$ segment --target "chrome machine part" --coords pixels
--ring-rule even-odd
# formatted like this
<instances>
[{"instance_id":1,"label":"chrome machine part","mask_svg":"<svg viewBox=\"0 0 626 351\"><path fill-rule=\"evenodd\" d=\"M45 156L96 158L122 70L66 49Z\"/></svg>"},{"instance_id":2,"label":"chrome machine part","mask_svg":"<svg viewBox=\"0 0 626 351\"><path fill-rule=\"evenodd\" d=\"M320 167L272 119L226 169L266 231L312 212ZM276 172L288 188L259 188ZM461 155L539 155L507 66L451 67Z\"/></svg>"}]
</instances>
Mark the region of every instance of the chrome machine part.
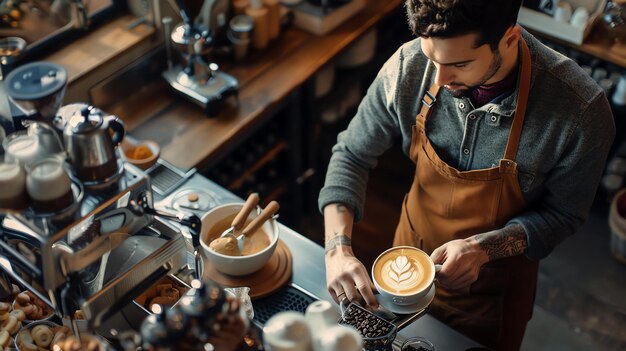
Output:
<instances>
[{"instance_id":1,"label":"chrome machine part","mask_svg":"<svg viewBox=\"0 0 626 351\"><path fill-rule=\"evenodd\" d=\"M104 116L100 110L91 106L86 106L78 112L74 110L72 115L64 115L64 111L60 111L64 123L63 130L63 137L69 157L79 179L86 181L95 181L108 178L117 173L118 167L116 148L125 136L125 129L121 120L114 116Z\"/></svg>"},{"instance_id":2,"label":"chrome machine part","mask_svg":"<svg viewBox=\"0 0 626 351\"><path fill-rule=\"evenodd\" d=\"M5 84L6 91L12 101L16 103L19 108L23 110L26 116L24 118L51 124L59 107L61 106L65 92L68 76L67 71L61 66L51 63L42 61L38 61L23 65L15 69L6 77Z\"/></svg>"}]
</instances>

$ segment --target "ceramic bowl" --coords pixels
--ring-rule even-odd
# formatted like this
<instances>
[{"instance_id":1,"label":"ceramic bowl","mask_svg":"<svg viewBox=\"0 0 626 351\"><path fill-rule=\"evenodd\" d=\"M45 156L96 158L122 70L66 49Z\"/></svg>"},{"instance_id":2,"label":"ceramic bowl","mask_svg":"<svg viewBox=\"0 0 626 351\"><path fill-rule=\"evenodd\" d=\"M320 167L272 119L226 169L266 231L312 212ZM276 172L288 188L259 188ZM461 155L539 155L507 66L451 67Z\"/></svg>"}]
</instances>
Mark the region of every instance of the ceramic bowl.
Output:
<instances>
[{"instance_id":1,"label":"ceramic bowl","mask_svg":"<svg viewBox=\"0 0 626 351\"><path fill-rule=\"evenodd\" d=\"M30 319L28 315L27 315L25 320L21 322L24 325L39 321L48 321L54 317L55 316L54 311L51 307L47 306L46 307L48 313L47 313L39 319ZM31 297L31 304L35 304L36 305L40 308L45 304L38 299L36 303L32 301L33 298L31 294L30 299ZM17 310L16 305L18 304L17 300L14 300L12 304L12 310Z\"/></svg>"},{"instance_id":2,"label":"ceramic bowl","mask_svg":"<svg viewBox=\"0 0 626 351\"><path fill-rule=\"evenodd\" d=\"M24 349L20 343L19 340L19 334L23 332L25 330L31 330L35 327L39 325L44 325L52 329L62 327L58 324L50 321L44 320L41 320L37 321L31 322L27 324L23 324L23 325L19 332L14 336L13 345L14 349L19 351L23 351Z\"/></svg>"},{"instance_id":3,"label":"ceramic bowl","mask_svg":"<svg viewBox=\"0 0 626 351\"><path fill-rule=\"evenodd\" d=\"M225 218L232 217L239 212L244 203L231 203L216 207L202 216L202 231L200 235L200 244L205 258L209 260L215 269L220 272L228 275L239 276L250 274L259 270L265 265L275 250L279 239L279 229L278 224L275 219L270 219L263 224L262 228L264 232L271 236L269 246L254 254L242 256L232 256L221 254L209 248L210 241L214 238L219 236L223 230L230 226L223 227L220 223L224 223ZM255 218L258 214L254 210L250 215L250 219Z\"/></svg>"},{"instance_id":4,"label":"ceramic bowl","mask_svg":"<svg viewBox=\"0 0 626 351\"><path fill-rule=\"evenodd\" d=\"M160 154L160 146L155 141L149 140L134 142L124 140L121 144L121 146L125 160L143 170L146 170L156 163Z\"/></svg>"}]
</instances>

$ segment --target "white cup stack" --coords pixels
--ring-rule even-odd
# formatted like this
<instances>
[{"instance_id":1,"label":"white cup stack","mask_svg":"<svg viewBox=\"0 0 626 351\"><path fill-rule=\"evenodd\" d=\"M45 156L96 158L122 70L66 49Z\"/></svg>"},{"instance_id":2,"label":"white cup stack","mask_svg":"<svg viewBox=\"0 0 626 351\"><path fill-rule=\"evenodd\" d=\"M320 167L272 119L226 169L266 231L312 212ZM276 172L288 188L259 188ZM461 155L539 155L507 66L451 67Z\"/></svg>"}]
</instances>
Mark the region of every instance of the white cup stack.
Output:
<instances>
[{"instance_id":1,"label":"white cup stack","mask_svg":"<svg viewBox=\"0 0 626 351\"><path fill-rule=\"evenodd\" d=\"M305 314L293 311L280 312L269 319L263 329L264 346L267 350L274 351L361 351L363 347L362 337L356 329L349 326L338 324L340 316L338 312L330 302L322 300L311 303L307 308Z\"/></svg>"}]
</instances>

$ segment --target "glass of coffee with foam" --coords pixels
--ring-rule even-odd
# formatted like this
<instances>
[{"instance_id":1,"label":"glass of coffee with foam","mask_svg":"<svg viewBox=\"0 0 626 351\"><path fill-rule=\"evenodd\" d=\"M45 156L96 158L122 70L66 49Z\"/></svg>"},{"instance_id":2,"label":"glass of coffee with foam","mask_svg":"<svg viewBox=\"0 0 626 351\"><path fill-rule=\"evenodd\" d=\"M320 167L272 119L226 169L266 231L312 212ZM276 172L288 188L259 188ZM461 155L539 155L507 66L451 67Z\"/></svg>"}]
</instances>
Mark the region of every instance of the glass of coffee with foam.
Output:
<instances>
[{"instance_id":1,"label":"glass of coffee with foam","mask_svg":"<svg viewBox=\"0 0 626 351\"><path fill-rule=\"evenodd\" d=\"M62 211L71 205L74 200L71 185L71 180L63 162L59 157L52 156L40 159L26 166L27 175L26 180L26 187L28 194L32 200L32 207L37 212L54 213Z\"/></svg>"}]
</instances>

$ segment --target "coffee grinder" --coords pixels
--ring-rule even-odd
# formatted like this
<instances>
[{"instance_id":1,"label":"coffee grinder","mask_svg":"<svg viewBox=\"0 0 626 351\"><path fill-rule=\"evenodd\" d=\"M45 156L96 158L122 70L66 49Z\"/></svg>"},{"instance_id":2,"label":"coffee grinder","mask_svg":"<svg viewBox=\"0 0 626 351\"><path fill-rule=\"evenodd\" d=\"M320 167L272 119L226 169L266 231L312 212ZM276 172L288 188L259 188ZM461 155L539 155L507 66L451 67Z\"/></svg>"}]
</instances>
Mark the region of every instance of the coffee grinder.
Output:
<instances>
[{"instance_id":1,"label":"coffee grinder","mask_svg":"<svg viewBox=\"0 0 626 351\"><path fill-rule=\"evenodd\" d=\"M63 154L64 150L59 134L53 126L53 122L57 111L62 104L68 78L66 70L57 64L41 61L37 61L20 66L7 75L5 82L6 93L11 99L11 103L21 111L18 115L13 115L14 129L28 128L28 134L37 136L41 147L49 153L54 154Z\"/></svg>"},{"instance_id":2,"label":"coffee grinder","mask_svg":"<svg viewBox=\"0 0 626 351\"><path fill-rule=\"evenodd\" d=\"M163 18L168 64L168 69L161 74L175 91L204 109L205 113L208 117L215 117L224 101L232 95L237 101L238 93L238 82L234 77L221 71L215 62L207 62L204 58L212 51L214 43L214 34L206 24L194 24L185 8L180 1L176 1L183 21L171 31L171 18ZM174 66L171 57L171 48L172 44L181 55L181 64Z\"/></svg>"}]
</instances>

